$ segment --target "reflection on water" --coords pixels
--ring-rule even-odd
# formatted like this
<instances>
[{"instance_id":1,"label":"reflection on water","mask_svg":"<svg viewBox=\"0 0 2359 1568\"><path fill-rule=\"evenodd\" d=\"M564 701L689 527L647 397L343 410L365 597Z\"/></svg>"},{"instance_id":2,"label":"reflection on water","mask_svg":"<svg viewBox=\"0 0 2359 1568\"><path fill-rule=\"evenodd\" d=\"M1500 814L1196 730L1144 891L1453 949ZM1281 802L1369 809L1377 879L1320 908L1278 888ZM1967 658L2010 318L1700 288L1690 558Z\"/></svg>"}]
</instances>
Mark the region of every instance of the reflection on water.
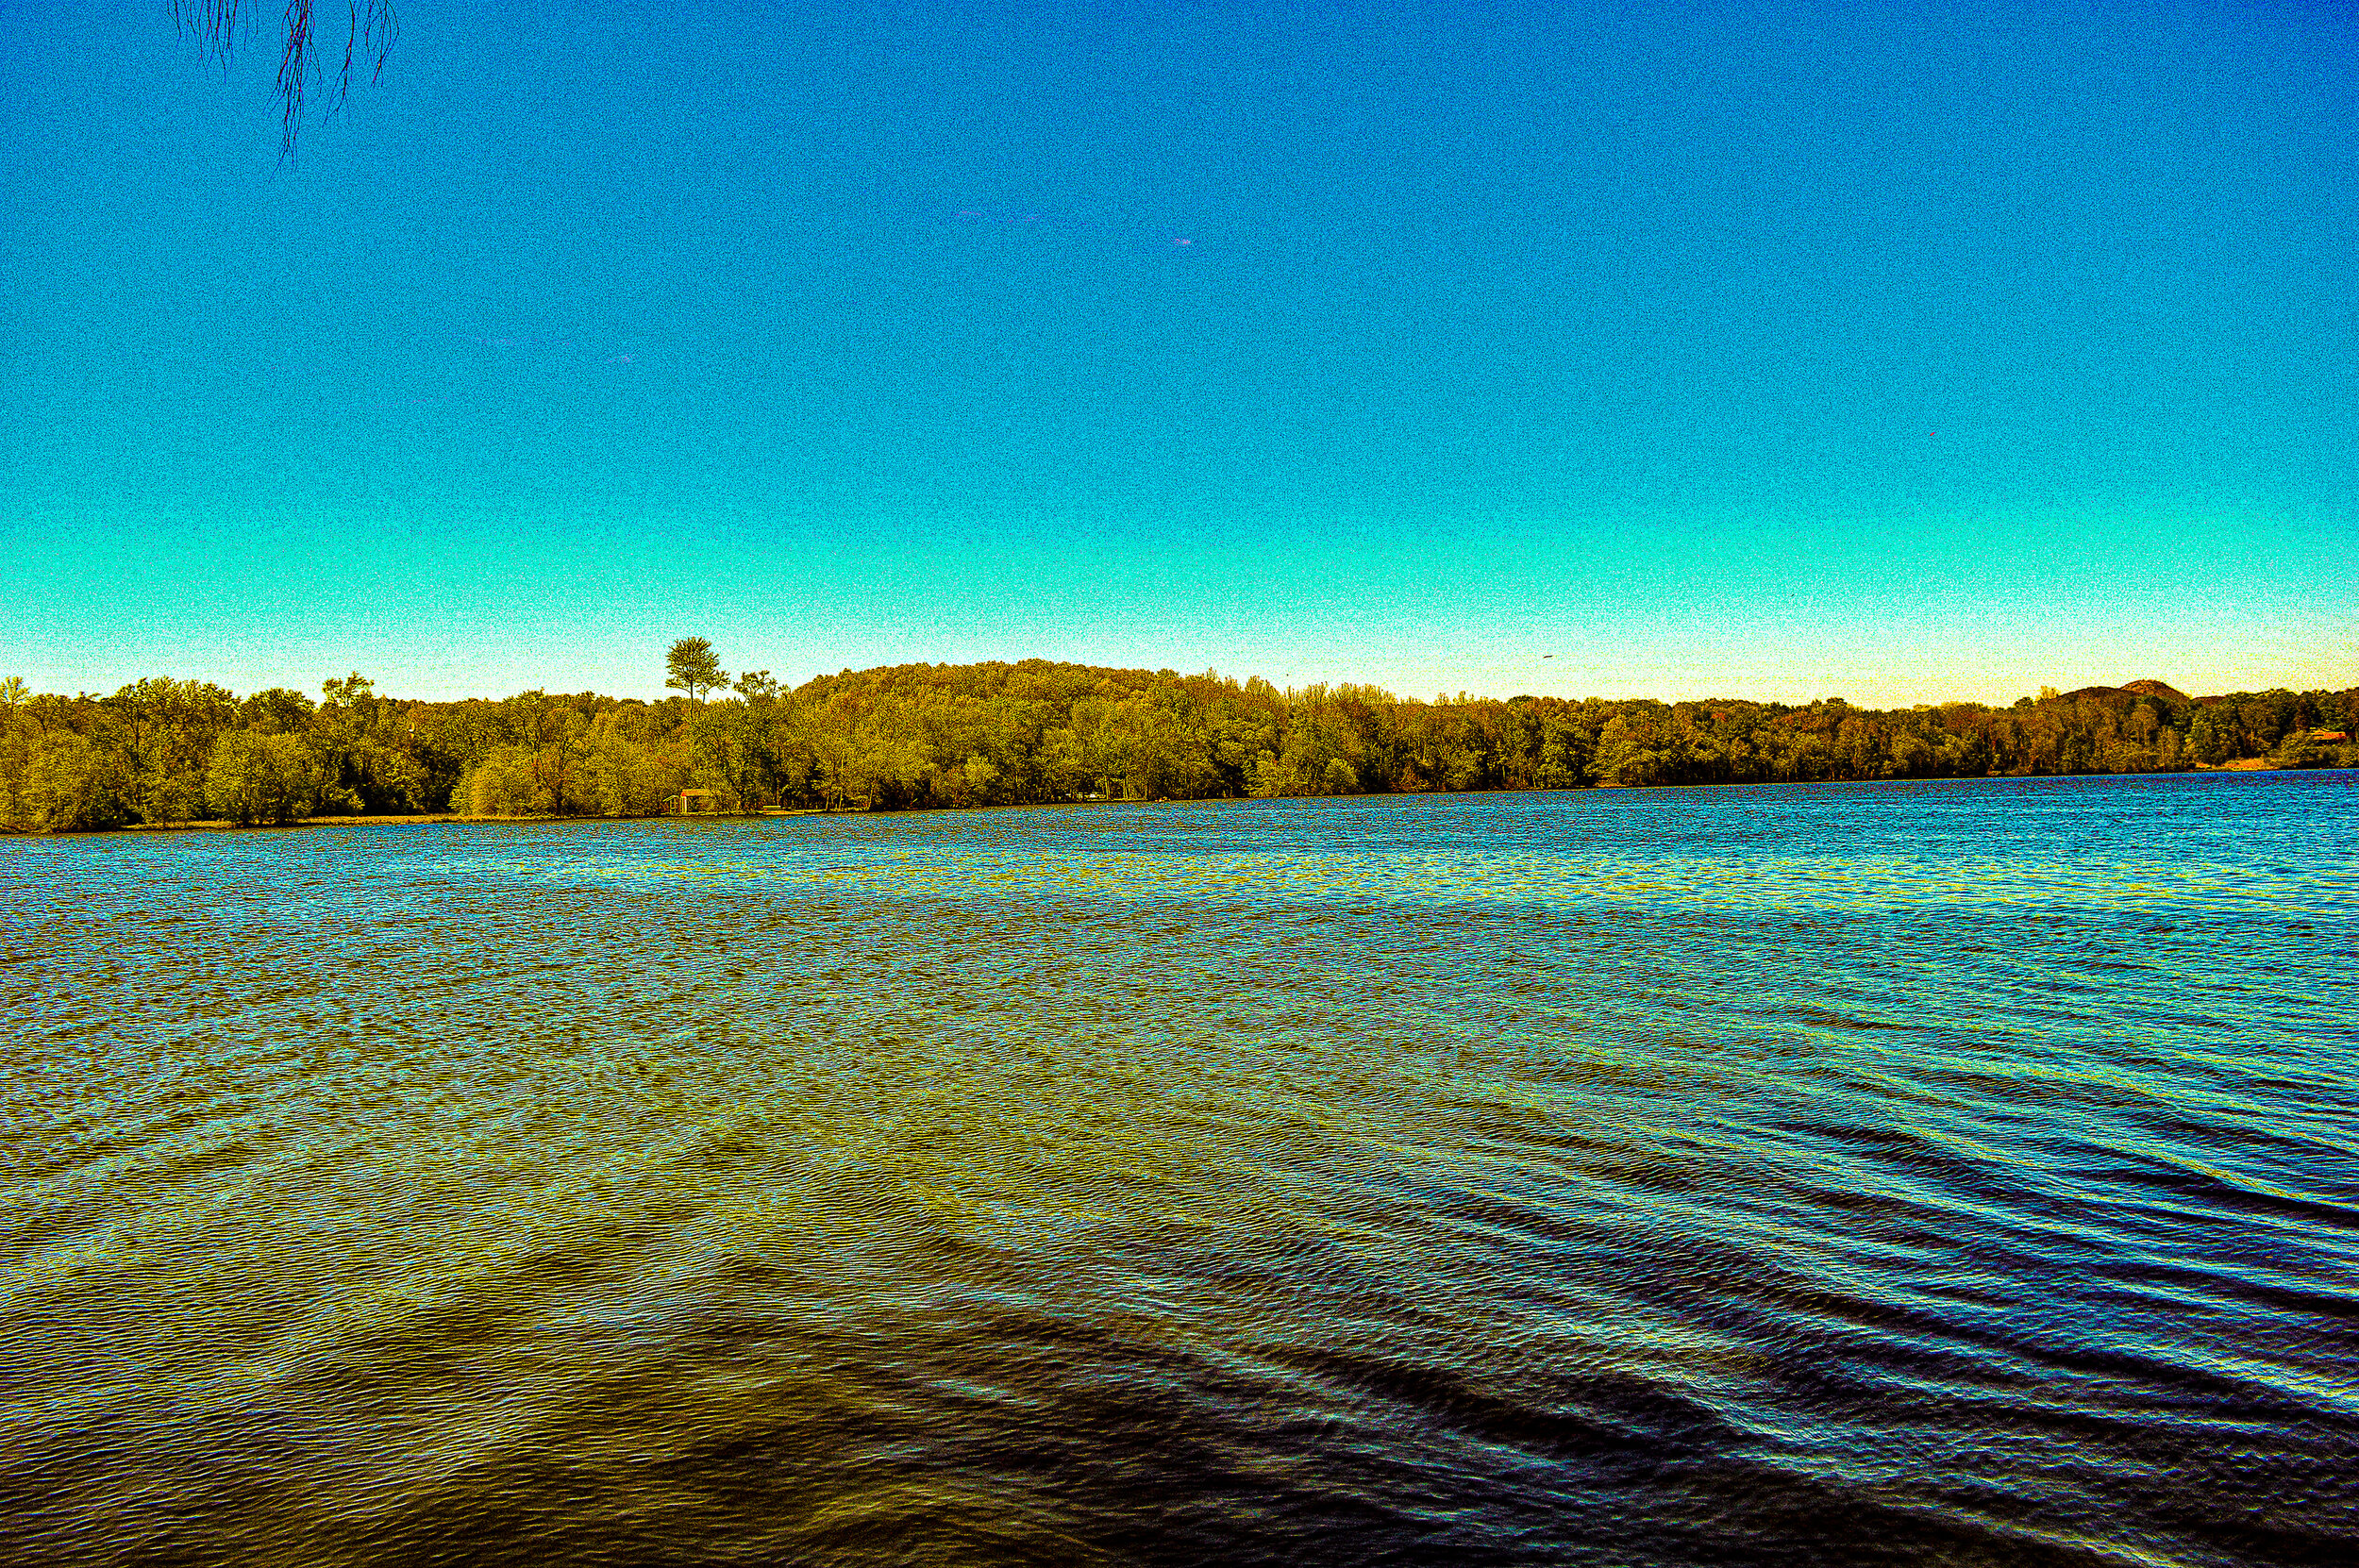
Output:
<instances>
[{"instance_id":1,"label":"reflection on water","mask_svg":"<svg viewBox=\"0 0 2359 1568\"><path fill-rule=\"evenodd\" d=\"M17 1560L63 1563L1028 1561L2265 1563L2348 1561L2359 1530L2359 1132L2351 966L2359 906L2359 776L2333 774L1020 809L914 817L359 828L1 842L0 1510Z\"/></svg>"}]
</instances>

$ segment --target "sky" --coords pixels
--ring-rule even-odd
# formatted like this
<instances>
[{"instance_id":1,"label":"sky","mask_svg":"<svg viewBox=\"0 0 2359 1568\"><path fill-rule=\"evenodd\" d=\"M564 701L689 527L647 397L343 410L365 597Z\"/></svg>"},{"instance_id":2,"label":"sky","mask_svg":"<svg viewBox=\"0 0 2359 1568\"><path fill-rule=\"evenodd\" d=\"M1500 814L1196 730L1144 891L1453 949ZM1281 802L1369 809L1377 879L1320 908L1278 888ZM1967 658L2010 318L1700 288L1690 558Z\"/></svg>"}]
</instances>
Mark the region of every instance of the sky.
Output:
<instances>
[{"instance_id":1,"label":"sky","mask_svg":"<svg viewBox=\"0 0 2359 1568\"><path fill-rule=\"evenodd\" d=\"M661 695L663 649L683 634L792 681L847 667L1032 657L1439 692L1932 702L2157 677L2192 692L2359 685L2359 8L2346 4L1519 5L539 3L399 0L400 36L381 74L281 158L270 25L225 70L175 30L168 3L0 4L0 669L46 691L107 690L153 673L306 689L352 669L406 696L501 694L527 687Z\"/></svg>"}]
</instances>

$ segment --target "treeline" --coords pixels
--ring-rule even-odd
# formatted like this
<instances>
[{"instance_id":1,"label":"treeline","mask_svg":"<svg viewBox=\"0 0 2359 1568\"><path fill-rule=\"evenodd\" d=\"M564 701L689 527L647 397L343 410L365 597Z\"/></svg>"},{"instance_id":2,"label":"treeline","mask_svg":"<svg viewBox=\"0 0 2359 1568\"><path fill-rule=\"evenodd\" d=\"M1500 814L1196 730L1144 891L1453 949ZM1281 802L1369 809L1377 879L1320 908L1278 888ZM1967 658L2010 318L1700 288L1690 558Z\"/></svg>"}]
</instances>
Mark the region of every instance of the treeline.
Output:
<instances>
[{"instance_id":1,"label":"treeline","mask_svg":"<svg viewBox=\"0 0 2359 1568\"><path fill-rule=\"evenodd\" d=\"M711 809L957 807L1091 798L1197 798L1514 789L2163 772L2250 762L2296 767L2359 765L2359 692L2272 692L2195 699L2150 680L2024 699L2006 709L1962 703L1873 711L1832 698L1804 706L1730 701L1406 698L1354 684L1280 691L1264 681L1029 661L962 666L910 665L825 676L790 690L756 671L712 698L627 699L531 691L502 700L427 702L383 696L359 674L325 682L320 699L281 688L239 696L213 684L158 676L104 695L31 694L17 678L0 682L0 823L14 830L60 830L209 819L256 824L348 814L649 815L676 809L685 790Z\"/></svg>"}]
</instances>

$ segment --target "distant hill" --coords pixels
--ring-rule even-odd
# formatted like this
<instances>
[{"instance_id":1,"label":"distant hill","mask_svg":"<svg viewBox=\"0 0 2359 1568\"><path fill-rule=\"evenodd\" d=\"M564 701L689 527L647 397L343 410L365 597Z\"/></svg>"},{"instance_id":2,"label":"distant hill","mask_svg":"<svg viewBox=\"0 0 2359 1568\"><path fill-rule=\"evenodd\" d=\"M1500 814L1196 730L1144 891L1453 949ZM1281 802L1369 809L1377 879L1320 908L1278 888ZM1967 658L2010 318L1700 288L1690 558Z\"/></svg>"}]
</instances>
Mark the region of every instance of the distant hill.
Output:
<instances>
[{"instance_id":1,"label":"distant hill","mask_svg":"<svg viewBox=\"0 0 2359 1568\"><path fill-rule=\"evenodd\" d=\"M2117 697L2126 695L2151 697L2174 706L2186 706L2208 699L2195 699L2163 682L2150 679L2140 679L2116 687L2100 685L2085 687L2063 693L2059 700L2066 702Z\"/></svg>"}]
</instances>

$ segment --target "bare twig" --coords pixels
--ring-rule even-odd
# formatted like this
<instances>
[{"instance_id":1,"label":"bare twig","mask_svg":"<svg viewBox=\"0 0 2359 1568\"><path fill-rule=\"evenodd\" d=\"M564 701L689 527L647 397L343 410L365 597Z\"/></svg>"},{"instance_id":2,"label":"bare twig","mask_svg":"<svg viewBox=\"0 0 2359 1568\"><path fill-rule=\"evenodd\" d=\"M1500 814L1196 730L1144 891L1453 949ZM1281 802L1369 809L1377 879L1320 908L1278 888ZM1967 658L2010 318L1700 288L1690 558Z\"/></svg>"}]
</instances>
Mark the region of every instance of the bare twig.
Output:
<instances>
[{"instance_id":1,"label":"bare twig","mask_svg":"<svg viewBox=\"0 0 2359 1568\"><path fill-rule=\"evenodd\" d=\"M282 157L293 152L305 118L306 107L315 92L326 93L325 114L334 114L347 96L358 62L366 62L374 82L399 33L392 0L347 0L347 36L339 68L331 80L319 62L319 42L314 24L315 0L286 0L276 90L282 104ZM226 65L236 46L252 29L253 8L240 0L172 0L176 25Z\"/></svg>"}]
</instances>

